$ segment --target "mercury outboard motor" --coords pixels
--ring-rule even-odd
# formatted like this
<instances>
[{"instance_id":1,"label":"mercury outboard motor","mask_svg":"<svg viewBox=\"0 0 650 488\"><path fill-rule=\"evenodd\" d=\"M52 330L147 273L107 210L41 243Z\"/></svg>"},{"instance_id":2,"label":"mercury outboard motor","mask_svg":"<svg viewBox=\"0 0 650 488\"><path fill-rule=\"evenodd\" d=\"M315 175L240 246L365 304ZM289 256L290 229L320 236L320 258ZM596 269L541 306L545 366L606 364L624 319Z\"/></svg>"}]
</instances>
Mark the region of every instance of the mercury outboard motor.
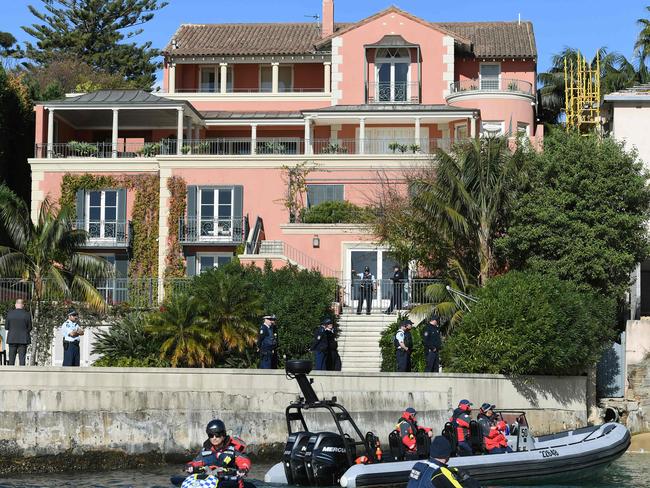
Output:
<instances>
[{"instance_id":1,"label":"mercury outboard motor","mask_svg":"<svg viewBox=\"0 0 650 488\"><path fill-rule=\"evenodd\" d=\"M294 485L308 485L309 481L304 460L308 442L310 438L313 434L309 432L297 432L290 435L285 446L282 459L285 473L288 483Z\"/></svg>"},{"instance_id":2,"label":"mercury outboard motor","mask_svg":"<svg viewBox=\"0 0 650 488\"><path fill-rule=\"evenodd\" d=\"M319 486L332 486L338 484L341 476L350 466L348 462L347 449L345 441L340 434L329 432L322 432L314 434L310 437L304 457L304 461L310 485Z\"/></svg>"}]
</instances>

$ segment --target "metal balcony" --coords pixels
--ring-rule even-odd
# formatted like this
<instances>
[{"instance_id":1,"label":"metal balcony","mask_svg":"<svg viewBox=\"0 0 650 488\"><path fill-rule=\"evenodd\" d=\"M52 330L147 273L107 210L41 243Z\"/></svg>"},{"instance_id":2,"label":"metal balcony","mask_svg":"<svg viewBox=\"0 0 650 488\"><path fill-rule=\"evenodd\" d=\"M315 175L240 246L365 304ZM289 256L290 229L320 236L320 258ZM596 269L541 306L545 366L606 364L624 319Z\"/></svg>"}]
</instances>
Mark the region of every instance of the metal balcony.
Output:
<instances>
[{"instance_id":1,"label":"metal balcony","mask_svg":"<svg viewBox=\"0 0 650 488\"><path fill-rule=\"evenodd\" d=\"M226 245L239 244L245 241L244 230L244 216L229 218L195 217L184 217L179 220L179 241L184 244L191 244Z\"/></svg>"}]
</instances>

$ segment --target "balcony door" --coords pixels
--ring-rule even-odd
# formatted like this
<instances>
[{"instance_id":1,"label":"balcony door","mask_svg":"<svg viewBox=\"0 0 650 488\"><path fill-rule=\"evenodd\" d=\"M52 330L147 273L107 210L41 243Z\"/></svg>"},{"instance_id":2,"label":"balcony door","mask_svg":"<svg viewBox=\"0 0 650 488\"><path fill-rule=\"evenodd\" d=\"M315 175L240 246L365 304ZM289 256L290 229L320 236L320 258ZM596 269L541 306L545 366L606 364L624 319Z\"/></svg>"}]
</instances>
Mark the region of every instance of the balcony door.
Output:
<instances>
[{"instance_id":1,"label":"balcony door","mask_svg":"<svg viewBox=\"0 0 650 488\"><path fill-rule=\"evenodd\" d=\"M407 102L410 98L410 67L411 61L408 49L381 49L377 51L375 62L376 71L375 74L376 85L375 92L375 99L381 102L389 103L402 102Z\"/></svg>"},{"instance_id":2,"label":"balcony door","mask_svg":"<svg viewBox=\"0 0 650 488\"><path fill-rule=\"evenodd\" d=\"M501 67L499 63L480 63L480 90L499 90L500 86Z\"/></svg>"},{"instance_id":3,"label":"balcony door","mask_svg":"<svg viewBox=\"0 0 650 488\"><path fill-rule=\"evenodd\" d=\"M86 191L86 210L85 229L88 233L88 238L95 240L115 240L118 236L118 194L117 190Z\"/></svg>"},{"instance_id":4,"label":"balcony door","mask_svg":"<svg viewBox=\"0 0 650 488\"><path fill-rule=\"evenodd\" d=\"M233 235L233 221L234 217L233 210L233 194L234 188L202 188L199 193L199 239L211 241L217 240L232 241Z\"/></svg>"}]
</instances>

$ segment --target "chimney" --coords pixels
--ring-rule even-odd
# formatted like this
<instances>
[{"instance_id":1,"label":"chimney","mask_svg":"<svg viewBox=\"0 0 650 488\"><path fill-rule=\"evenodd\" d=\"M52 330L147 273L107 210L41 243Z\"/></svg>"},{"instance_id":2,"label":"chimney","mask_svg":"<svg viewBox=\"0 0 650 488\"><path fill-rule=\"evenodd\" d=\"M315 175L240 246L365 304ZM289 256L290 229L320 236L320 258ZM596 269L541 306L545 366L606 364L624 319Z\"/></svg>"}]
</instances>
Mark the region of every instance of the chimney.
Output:
<instances>
[{"instance_id":1,"label":"chimney","mask_svg":"<svg viewBox=\"0 0 650 488\"><path fill-rule=\"evenodd\" d=\"M333 34L334 30L334 0L322 0L322 21L321 34L323 38L327 37Z\"/></svg>"}]
</instances>

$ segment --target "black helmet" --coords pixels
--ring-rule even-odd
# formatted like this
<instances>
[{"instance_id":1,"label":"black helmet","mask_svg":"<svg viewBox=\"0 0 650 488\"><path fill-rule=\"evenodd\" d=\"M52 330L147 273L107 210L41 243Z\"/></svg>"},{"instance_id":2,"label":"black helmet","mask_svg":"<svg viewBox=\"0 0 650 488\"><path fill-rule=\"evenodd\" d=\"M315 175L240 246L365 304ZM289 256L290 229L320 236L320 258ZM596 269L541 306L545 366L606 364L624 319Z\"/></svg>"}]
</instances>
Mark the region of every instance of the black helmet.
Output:
<instances>
[{"instance_id":1,"label":"black helmet","mask_svg":"<svg viewBox=\"0 0 650 488\"><path fill-rule=\"evenodd\" d=\"M223 421L219 419L213 419L207 424L206 429L206 433L209 437L211 433L214 434L226 436L226 429L225 425Z\"/></svg>"}]
</instances>

